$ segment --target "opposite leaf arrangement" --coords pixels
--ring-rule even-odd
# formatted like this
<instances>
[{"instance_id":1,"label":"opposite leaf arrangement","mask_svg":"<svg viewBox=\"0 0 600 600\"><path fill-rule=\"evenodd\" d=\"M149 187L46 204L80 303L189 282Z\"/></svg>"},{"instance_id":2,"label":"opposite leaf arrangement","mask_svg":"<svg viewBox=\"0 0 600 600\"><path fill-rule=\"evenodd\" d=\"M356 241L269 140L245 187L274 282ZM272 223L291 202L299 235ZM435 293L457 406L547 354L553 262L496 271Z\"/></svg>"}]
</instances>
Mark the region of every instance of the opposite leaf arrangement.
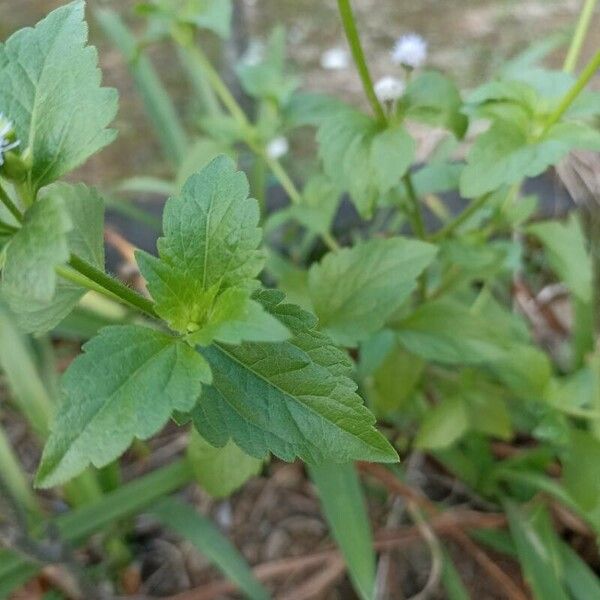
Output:
<instances>
[{"instance_id":1,"label":"opposite leaf arrangement","mask_svg":"<svg viewBox=\"0 0 600 600\"><path fill-rule=\"evenodd\" d=\"M493 80L463 96L450 77L425 68L427 45L416 35L403 36L391 54L404 79L392 74L373 84L348 0L337 0L342 22L371 109L369 113L322 94L301 92L285 61L285 31L277 28L259 56L244 56L234 71L256 108L249 117L201 49L196 32L225 38L230 34L231 1L157 0L139 3L135 11L148 25L141 40L136 40L114 11L97 9L97 21L125 56L173 176L171 181L136 177L133 190L167 194L156 256L138 249L134 256L147 287L140 293L105 272L103 199L121 192L59 181L115 138L116 90L102 87L96 50L88 44L83 0L77 0L54 11L34 27L18 31L0 46L0 241L2 245L1 312L6 304L22 332L39 335L56 330L76 312L88 290L126 307L125 317L94 333L62 377L60 399L35 482L41 488L63 485L92 467L114 464L135 440L147 440L171 421L191 428L189 452L200 482L217 495L226 495L257 471L270 454L287 461L305 460L319 489L338 476L352 487L352 461L397 462L400 454L424 451L471 489L506 512L518 552L531 550L515 525L521 518L537 536L542 518L530 522L510 504L551 494L600 533L600 415L599 315L597 217L593 207L565 221L538 221L538 197L522 194L523 183L564 159L574 150L600 151L600 95L584 89L600 65L599 51L578 76L538 67L535 51L508 62ZM528 281L561 279L570 295L575 322L558 349L541 350L523 313L513 310L515 290L529 292ZM188 135L144 51L154 41L171 42L202 108ZM317 146L313 173L300 190L281 162L297 128L312 128ZM412 121L445 132L427 164L416 166ZM278 181L289 202L274 212L267 201L267 173ZM494 441L525 440L518 458L497 459ZM463 156L460 144L474 122L488 123ZM335 218L352 203L349 226L338 228ZM549 479L546 471L560 462L560 477Z\"/></svg>"}]
</instances>

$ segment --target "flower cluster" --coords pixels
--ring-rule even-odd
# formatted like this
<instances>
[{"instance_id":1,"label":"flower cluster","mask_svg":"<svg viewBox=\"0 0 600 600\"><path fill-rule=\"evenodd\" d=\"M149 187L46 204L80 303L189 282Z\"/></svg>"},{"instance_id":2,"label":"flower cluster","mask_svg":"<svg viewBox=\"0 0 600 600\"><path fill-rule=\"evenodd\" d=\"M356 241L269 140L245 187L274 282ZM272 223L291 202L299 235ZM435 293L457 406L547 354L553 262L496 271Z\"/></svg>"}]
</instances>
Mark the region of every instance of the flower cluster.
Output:
<instances>
[{"instance_id":1,"label":"flower cluster","mask_svg":"<svg viewBox=\"0 0 600 600\"><path fill-rule=\"evenodd\" d=\"M13 137L14 130L12 122L4 117L5 116L0 112L0 166L4 165L4 155L8 152L19 146L19 140L14 140Z\"/></svg>"},{"instance_id":2,"label":"flower cluster","mask_svg":"<svg viewBox=\"0 0 600 600\"><path fill-rule=\"evenodd\" d=\"M400 37L396 42L391 54L393 62L400 65L409 73L423 65L427 56L427 42L419 35L415 33L410 33ZM379 101L390 107L402 97L406 86L404 81L399 78L391 76L386 76L376 82L374 89Z\"/></svg>"}]
</instances>

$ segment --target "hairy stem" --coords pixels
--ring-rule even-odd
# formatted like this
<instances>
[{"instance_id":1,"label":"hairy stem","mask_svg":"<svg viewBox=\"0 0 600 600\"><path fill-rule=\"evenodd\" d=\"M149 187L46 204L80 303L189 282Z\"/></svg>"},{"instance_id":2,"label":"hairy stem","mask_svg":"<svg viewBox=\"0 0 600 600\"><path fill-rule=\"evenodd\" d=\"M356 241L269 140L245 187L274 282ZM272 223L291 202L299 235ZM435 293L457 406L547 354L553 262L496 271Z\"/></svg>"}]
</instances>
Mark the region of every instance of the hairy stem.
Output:
<instances>
[{"instance_id":1,"label":"hairy stem","mask_svg":"<svg viewBox=\"0 0 600 600\"><path fill-rule=\"evenodd\" d=\"M385 112L375 92L372 79L367 65L351 5L350 0L338 0L338 7L347 40L350 46L351 52L361 80L365 94L378 120L385 122L386 118Z\"/></svg>"},{"instance_id":2,"label":"hairy stem","mask_svg":"<svg viewBox=\"0 0 600 600\"><path fill-rule=\"evenodd\" d=\"M157 318L153 302L144 297L116 279L112 277L75 255L71 255L68 265L71 269L64 267L58 267L57 271L60 276L88 289L98 292L112 299L116 299L127 305L140 311L151 318Z\"/></svg>"},{"instance_id":3,"label":"hairy stem","mask_svg":"<svg viewBox=\"0 0 600 600\"><path fill-rule=\"evenodd\" d=\"M472 201L456 218L434 234L431 238L432 241L438 241L451 235L463 224L481 208L485 205L491 194L485 194L480 197Z\"/></svg>"},{"instance_id":4,"label":"hairy stem","mask_svg":"<svg viewBox=\"0 0 600 600\"><path fill-rule=\"evenodd\" d=\"M574 70L580 55L581 49L590 25L597 0L587 0L582 8L576 28L563 65L563 71L570 73Z\"/></svg>"}]
</instances>

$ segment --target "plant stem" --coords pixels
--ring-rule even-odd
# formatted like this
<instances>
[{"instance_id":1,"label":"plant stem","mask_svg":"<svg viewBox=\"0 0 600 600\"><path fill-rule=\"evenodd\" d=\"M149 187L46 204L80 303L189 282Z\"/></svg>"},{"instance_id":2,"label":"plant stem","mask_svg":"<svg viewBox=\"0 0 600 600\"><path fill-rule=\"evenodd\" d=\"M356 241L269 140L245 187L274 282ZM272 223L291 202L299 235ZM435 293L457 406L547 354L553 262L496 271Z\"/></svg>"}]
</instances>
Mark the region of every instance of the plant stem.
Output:
<instances>
[{"instance_id":1,"label":"plant stem","mask_svg":"<svg viewBox=\"0 0 600 600\"><path fill-rule=\"evenodd\" d=\"M453 233L465 222L483 206L484 206L491 194L487 193L472 201L455 219L439 230L431 237L431 241L438 241L447 237Z\"/></svg>"},{"instance_id":2,"label":"plant stem","mask_svg":"<svg viewBox=\"0 0 600 600\"><path fill-rule=\"evenodd\" d=\"M600 51L597 52L588 63L581 73L577 80L565 95L556 109L548 119L540 137L547 133L550 128L559 120L586 86L589 81L595 73L600 67Z\"/></svg>"},{"instance_id":3,"label":"plant stem","mask_svg":"<svg viewBox=\"0 0 600 600\"><path fill-rule=\"evenodd\" d=\"M19 223L21 223L23 219L21 212L17 207L12 201L2 185L0 185L0 200Z\"/></svg>"},{"instance_id":4,"label":"plant stem","mask_svg":"<svg viewBox=\"0 0 600 600\"><path fill-rule=\"evenodd\" d=\"M382 122L386 122L386 116L382 106L375 92L372 79L367 65L357 28L351 5L349 0L338 0L338 7L347 40L350 46L351 52L361 80L365 94L378 120Z\"/></svg>"},{"instance_id":5,"label":"plant stem","mask_svg":"<svg viewBox=\"0 0 600 600\"><path fill-rule=\"evenodd\" d=\"M412 205L411 216L411 226L415 235L422 240L426 238L426 232L421 209L420 203L415 191L410 172L407 172L403 178L407 191L408 197Z\"/></svg>"},{"instance_id":6,"label":"plant stem","mask_svg":"<svg viewBox=\"0 0 600 600\"><path fill-rule=\"evenodd\" d=\"M575 67L580 54L583 43L590 25L597 0L586 0L586 1L580 13L579 19L562 69L567 73L571 73Z\"/></svg>"},{"instance_id":7,"label":"plant stem","mask_svg":"<svg viewBox=\"0 0 600 600\"><path fill-rule=\"evenodd\" d=\"M57 270L60 276L86 288L96 291L112 299L116 299L140 311L151 318L158 318L152 301L142 296L127 286L116 279L108 275L75 255L71 255L68 265L72 268L58 267Z\"/></svg>"},{"instance_id":8,"label":"plant stem","mask_svg":"<svg viewBox=\"0 0 600 600\"><path fill-rule=\"evenodd\" d=\"M28 479L19 462L13 450L3 429L0 426L0 479L4 484L5 488L9 491L15 502L34 516L41 517L41 512L36 498L31 489Z\"/></svg>"},{"instance_id":9,"label":"plant stem","mask_svg":"<svg viewBox=\"0 0 600 600\"><path fill-rule=\"evenodd\" d=\"M293 181L278 160L269 156L263 145L256 140L255 129L219 74L214 68L202 50L194 44L193 39L175 31L173 35L176 42L188 51L190 58L194 60L205 75L207 80L216 94L230 114L237 122L243 133L245 142L252 151L264 161L286 192L292 204L301 204L302 196ZM333 237L328 232L321 235L325 244L332 250L338 250L339 246Z\"/></svg>"}]
</instances>

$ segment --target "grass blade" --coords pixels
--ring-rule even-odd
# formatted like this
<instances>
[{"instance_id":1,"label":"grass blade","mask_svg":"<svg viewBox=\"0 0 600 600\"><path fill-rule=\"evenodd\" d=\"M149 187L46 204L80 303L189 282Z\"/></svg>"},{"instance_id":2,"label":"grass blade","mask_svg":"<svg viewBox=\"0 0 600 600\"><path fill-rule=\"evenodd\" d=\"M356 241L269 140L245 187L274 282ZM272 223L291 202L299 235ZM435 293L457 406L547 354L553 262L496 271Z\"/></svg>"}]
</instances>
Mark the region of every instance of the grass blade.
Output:
<instances>
[{"instance_id":1,"label":"grass blade","mask_svg":"<svg viewBox=\"0 0 600 600\"><path fill-rule=\"evenodd\" d=\"M179 164L184 156L187 144L185 133L172 102L149 59L140 53L135 38L121 19L118 14L109 9L98 9L95 14L98 21L107 36L126 58L128 67L139 93L142 98L145 108L167 159L175 165Z\"/></svg>"},{"instance_id":2,"label":"grass blade","mask_svg":"<svg viewBox=\"0 0 600 600\"><path fill-rule=\"evenodd\" d=\"M510 531L515 544L519 560L526 580L535 598L539 600L570 600L557 574L554 562L553 550L547 536L536 527L531 517L523 512L518 506L511 502L505 502L505 511L508 518Z\"/></svg>"},{"instance_id":3,"label":"grass blade","mask_svg":"<svg viewBox=\"0 0 600 600\"><path fill-rule=\"evenodd\" d=\"M567 543L560 542L559 547L560 556L562 560L565 584L573 600L588 600L594 598L600 598L600 581L598 577L592 570Z\"/></svg>"},{"instance_id":4,"label":"grass blade","mask_svg":"<svg viewBox=\"0 0 600 600\"><path fill-rule=\"evenodd\" d=\"M375 576L375 555L373 549L373 540L365 501L356 470L353 464L324 464L309 467L310 476L317 487L322 506L333 536L338 544L346 562L349 574L355 588L363 600L373 599Z\"/></svg>"},{"instance_id":5,"label":"grass blade","mask_svg":"<svg viewBox=\"0 0 600 600\"><path fill-rule=\"evenodd\" d=\"M245 595L253 600L268 600L269 595L265 588L257 581L245 560L228 540L214 525L210 520L203 516L187 505L173 499L165 499L152 512L164 525L189 541L203 554L213 562L230 580L234 582Z\"/></svg>"}]
</instances>

